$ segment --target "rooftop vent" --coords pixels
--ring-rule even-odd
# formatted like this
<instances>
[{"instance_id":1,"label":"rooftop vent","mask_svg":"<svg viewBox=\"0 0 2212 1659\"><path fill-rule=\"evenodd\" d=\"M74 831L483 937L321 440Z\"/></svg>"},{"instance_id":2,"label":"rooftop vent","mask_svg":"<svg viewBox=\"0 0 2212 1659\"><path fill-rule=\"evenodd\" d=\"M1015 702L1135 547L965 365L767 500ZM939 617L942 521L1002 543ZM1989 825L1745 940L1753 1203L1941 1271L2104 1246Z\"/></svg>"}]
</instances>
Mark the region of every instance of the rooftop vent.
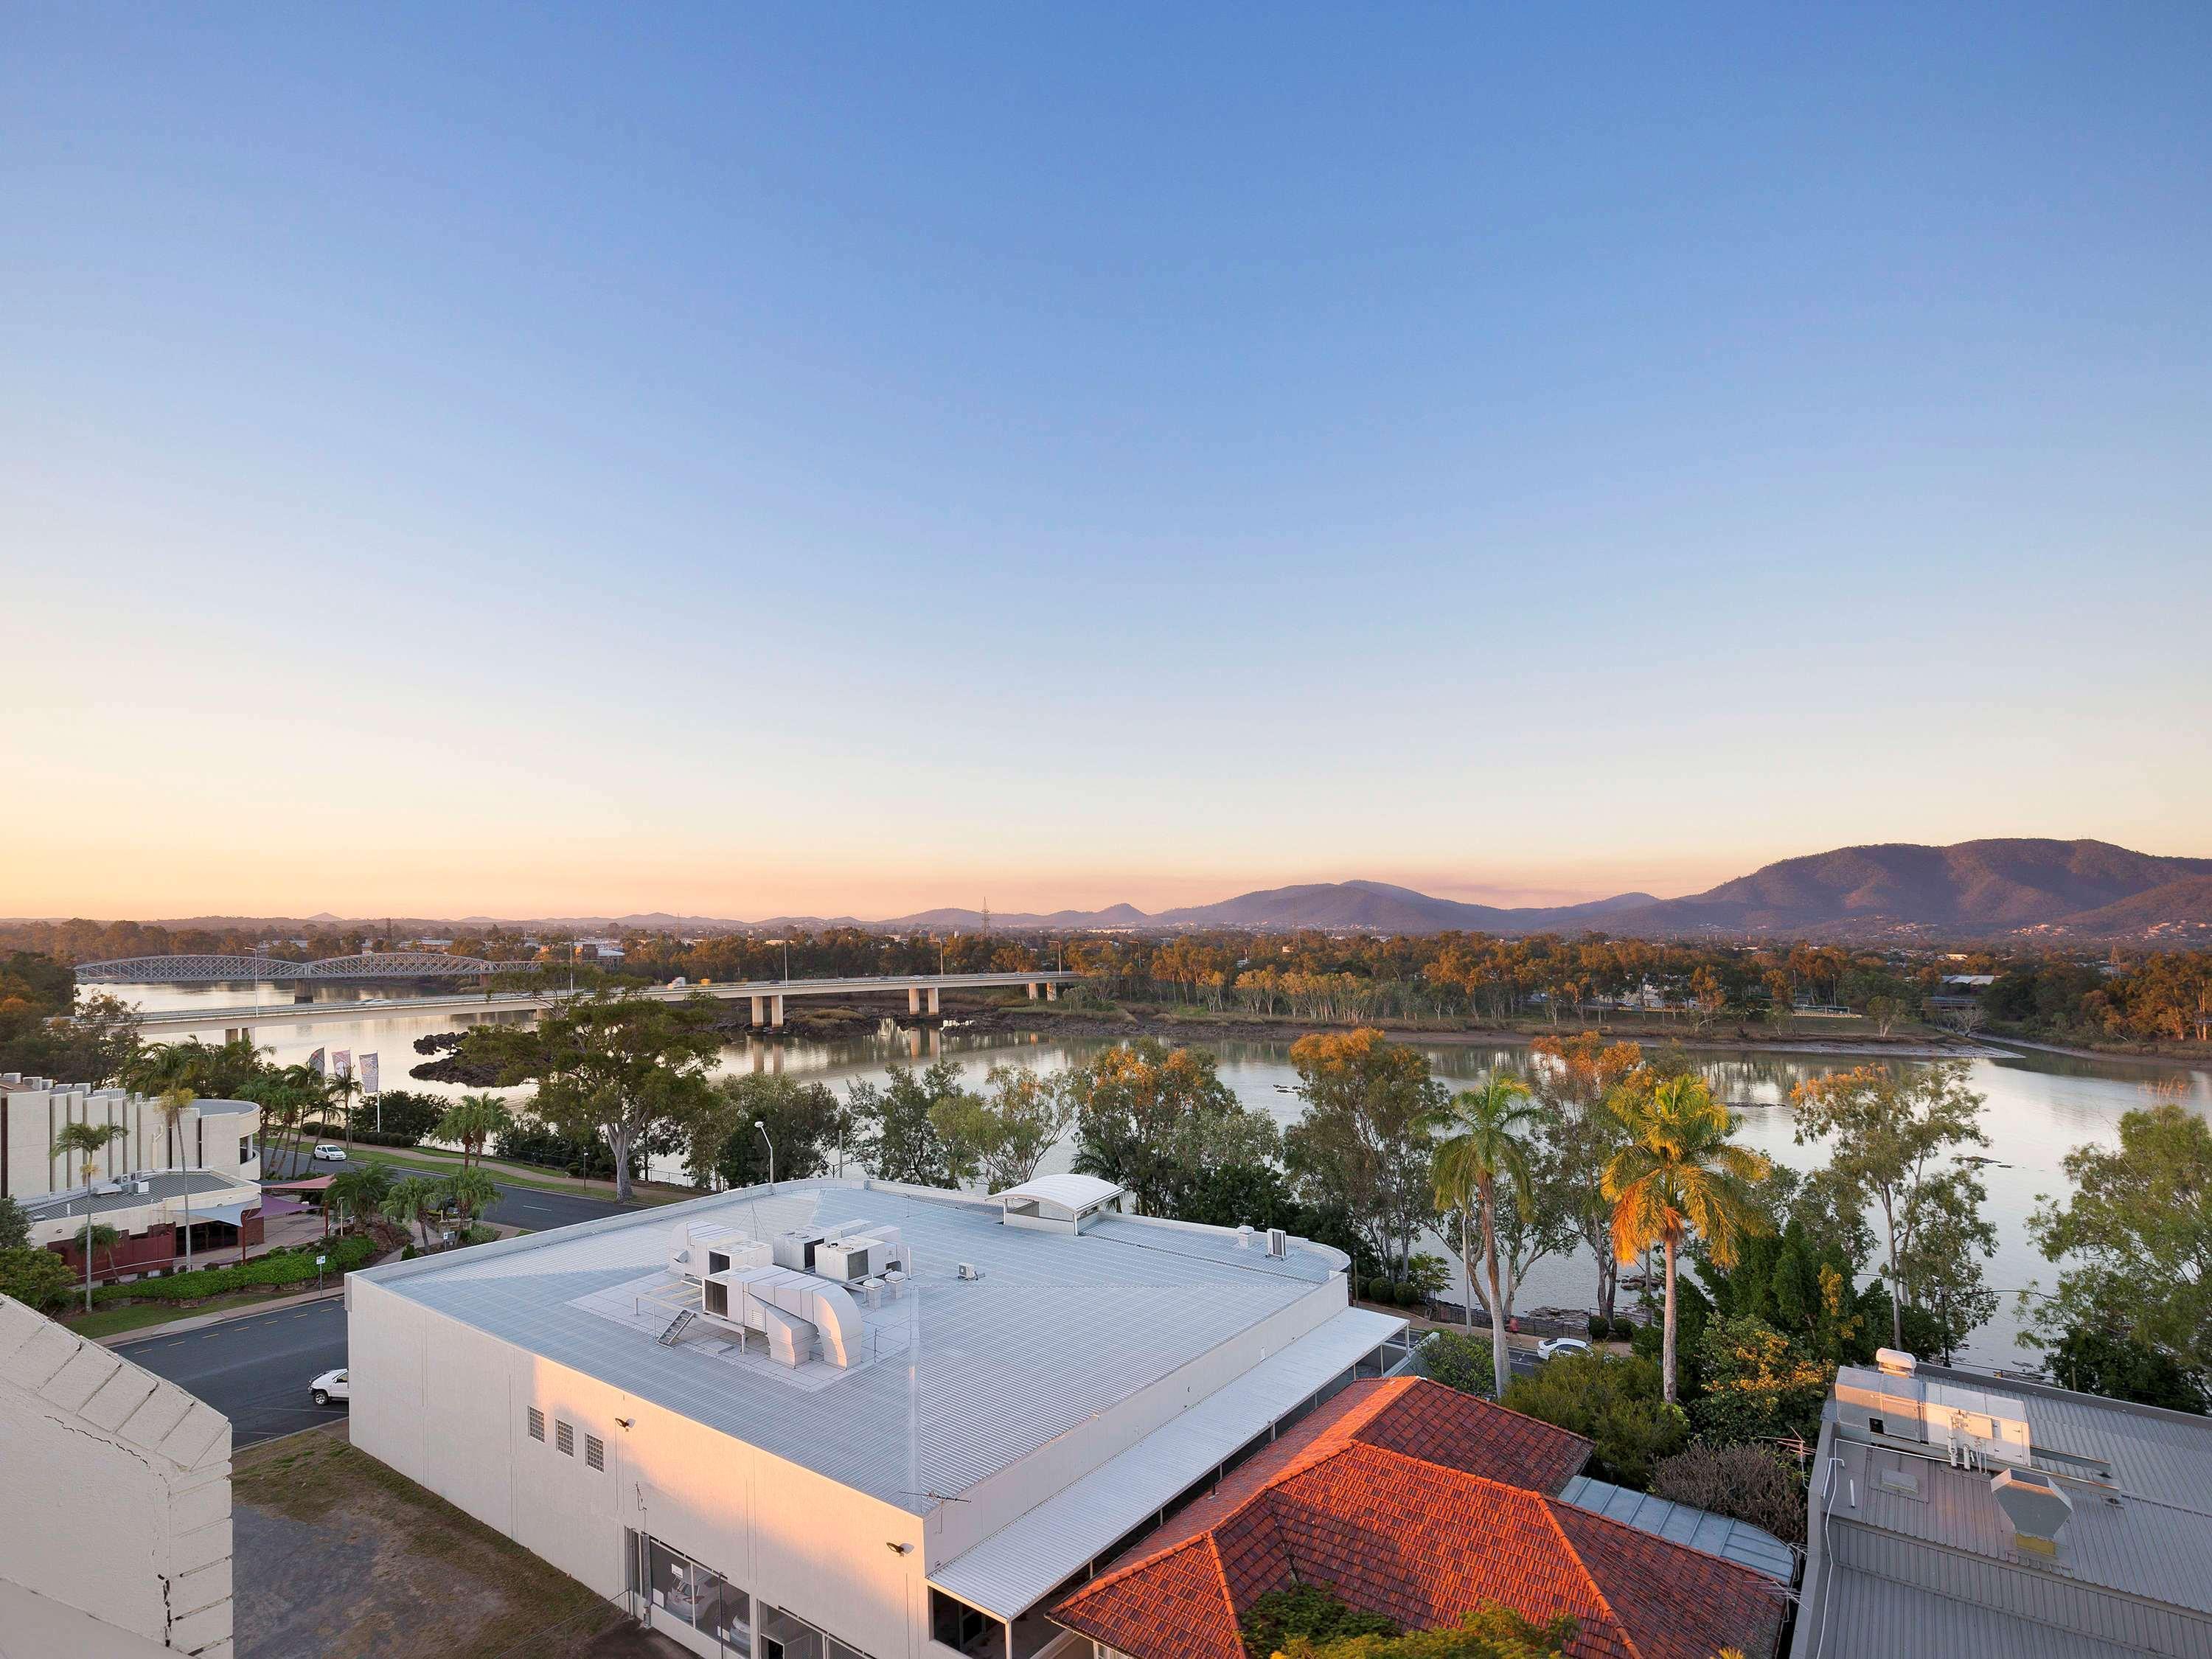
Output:
<instances>
[{"instance_id":1,"label":"rooftop vent","mask_svg":"<svg viewBox=\"0 0 2212 1659\"><path fill-rule=\"evenodd\" d=\"M1240 1224L1237 1230L1237 1243L1238 1249L1249 1250L1251 1247L1254 1236L1254 1230L1249 1224Z\"/></svg>"},{"instance_id":2,"label":"rooftop vent","mask_svg":"<svg viewBox=\"0 0 2212 1659\"><path fill-rule=\"evenodd\" d=\"M1911 1352L1886 1347L1878 1350L1875 1358L1877 1367L1884 1375L1909 1377L1917 1375L1917 1358Z\"/></svg>"},{"instance_id":3,"label":"rooftop vent","mask_svg":"<svg viewBox=\"0 0 2212 1659\"><path fill-rule=\"evenodd\" d=\"M1288 1255L1288 1235L1285 1230L1279 1228L1270 1228L1267 1233L1267 1255L1278 1259L1286 1259Z\"/></svg>"},{"instance_id":4,"label":"rooftop vent","mask_svg":"<svg viewBox=\"0 0 2212 1659\"><path fill-rule=\"evenodd\" d=\"M2070 1517L2071 1500L2055 1481L2040 1471L2009 1467L1995 1474L1990 1482L1991 1494L2013 1526L2018 1547L2025 1553L2050 1557L2057 1553L2058 1537Z\"/></svg>"}]
</instances>

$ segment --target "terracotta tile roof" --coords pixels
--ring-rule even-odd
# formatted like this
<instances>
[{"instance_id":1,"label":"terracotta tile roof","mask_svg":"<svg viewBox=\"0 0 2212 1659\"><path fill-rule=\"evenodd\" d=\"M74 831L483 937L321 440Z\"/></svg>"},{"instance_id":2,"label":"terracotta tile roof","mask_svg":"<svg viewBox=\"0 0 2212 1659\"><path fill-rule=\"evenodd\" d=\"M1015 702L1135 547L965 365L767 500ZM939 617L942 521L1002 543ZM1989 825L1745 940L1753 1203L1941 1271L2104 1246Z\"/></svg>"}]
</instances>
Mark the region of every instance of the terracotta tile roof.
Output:
<instances>
[{"instance_id":1,"label":"terracotta tile roof","mask_svg":"<svg viewBox=\"0 0 2212 1659\"><path fill-rule=\"evenodd\" d=\"M1773 1654L1780 1634L1782 1598L1761 1575L1565 1504L1545 1491L1469 1467L1492 1452L1516 1474L1553 1475L1571 1450L1549 1438L1559 1436L1580 1449L1558 1482L1579 1468L1587 1443L1419 1378L1355 1385L1232 1475L1215 1495L1194 1505L1054 1609L1058 1620L1138 1659L1240 1659L1236 1620L1261 1594L1294 1583L1329 1584L1347 1601L1413 1628L1437 1628L1487 1605L1502 1604L1540 1622L1565 1613L1577 1620L1574 1659L1705 1659L1729 1644L1755 1656Z\"/></svg>"}]
</instances>

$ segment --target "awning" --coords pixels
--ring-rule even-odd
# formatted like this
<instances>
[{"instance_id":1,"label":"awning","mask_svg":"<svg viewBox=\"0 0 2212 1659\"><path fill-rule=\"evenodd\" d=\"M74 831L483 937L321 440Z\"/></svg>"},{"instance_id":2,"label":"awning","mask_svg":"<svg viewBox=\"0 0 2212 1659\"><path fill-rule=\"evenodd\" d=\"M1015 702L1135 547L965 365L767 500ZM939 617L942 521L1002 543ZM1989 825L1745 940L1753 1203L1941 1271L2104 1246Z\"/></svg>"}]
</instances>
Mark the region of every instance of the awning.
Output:
<instances>
[{"instance_id":1,"label":"awning","mask_svg":"<svg viewBox=\"0 0 2212 1659\"><path fill-rule=\"evenodd\" d=\"M258 1211L261 1207L260 1200L255 1200L218 1206L204 1208L196 1206L191 1211L190 1220L192 1224L212 1221L238 1225L248 1211ZM180 1208L177 1218L180 1224L184 1218Z\"/></svg>"},{"instance_id":2,"label":"awning","mask_svg":"<svg viewBox=\"0 0 2212 1659\"><path fill-rule=\"evenodd\" d=\"M1364 1309L1347 1309L1066 1488L933 1572L929 1582L949 1595L1005 1620L1016 1620L1070 1576L1109 1552L1123 1535L1170 1503L1332 1381L1406 1328L1406 1321Z\"/></svg>"},{"instance_id":3,"label":"awning","mask_svg":"<svg viewBox=\"0 0 2212 1659\"><path fill-rule=\"evenodd\" d=\"M313 1178L282 1182L264 1182L260 1184L264 1191L303 1191L313 1192L326 1190L336 1177L329 1175Z\"/></svg>"}]
</instances>

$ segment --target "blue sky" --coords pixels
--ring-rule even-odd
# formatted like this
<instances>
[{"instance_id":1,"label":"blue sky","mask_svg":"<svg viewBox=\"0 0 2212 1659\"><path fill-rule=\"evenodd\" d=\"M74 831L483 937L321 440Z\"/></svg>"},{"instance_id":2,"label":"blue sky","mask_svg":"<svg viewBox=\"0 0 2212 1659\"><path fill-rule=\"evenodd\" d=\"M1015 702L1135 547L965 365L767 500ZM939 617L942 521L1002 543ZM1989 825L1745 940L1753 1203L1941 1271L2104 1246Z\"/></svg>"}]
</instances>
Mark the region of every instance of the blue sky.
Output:
<instances>
[{"instance_id":1,"label":"blue sky","mask_svg":"<svg viewBox=\"0 0 2212 1659\"><path fill-rule=\"evenodd\" d=\"M0 508L15 787L82 808L0 823L0 914L675 908L727 914L1197 900L1275 881L1371 876L1477 897L1691 890L1771 858L1856 841L2092 834L2163 852L2212 853L2204 716L2212 464L2212 14L2196 5L1793 9L15 9L0 26Z\"/></svg>"}]
</instances>

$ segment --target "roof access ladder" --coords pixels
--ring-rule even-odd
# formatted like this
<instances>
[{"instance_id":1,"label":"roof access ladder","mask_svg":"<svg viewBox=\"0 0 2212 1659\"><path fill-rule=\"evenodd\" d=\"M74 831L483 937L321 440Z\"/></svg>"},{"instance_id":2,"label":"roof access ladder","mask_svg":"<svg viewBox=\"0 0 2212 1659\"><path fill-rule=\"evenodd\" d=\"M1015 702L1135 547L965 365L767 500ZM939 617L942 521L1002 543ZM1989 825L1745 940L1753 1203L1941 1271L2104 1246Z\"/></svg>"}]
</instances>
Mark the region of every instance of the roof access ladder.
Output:
<instances>
[{"instance_id":1,"label":"roof access ladder","mask_svg":"<svg viewBox=\"0 0 2212 1659\"><path fill-rule=\"evenodd\" d=\"M687 1307L680 1310L656 1340L659 1346L672 1346L679 1341L690 1326L698 1316L698 1309Z\"/></svg>"}]
</instances>

